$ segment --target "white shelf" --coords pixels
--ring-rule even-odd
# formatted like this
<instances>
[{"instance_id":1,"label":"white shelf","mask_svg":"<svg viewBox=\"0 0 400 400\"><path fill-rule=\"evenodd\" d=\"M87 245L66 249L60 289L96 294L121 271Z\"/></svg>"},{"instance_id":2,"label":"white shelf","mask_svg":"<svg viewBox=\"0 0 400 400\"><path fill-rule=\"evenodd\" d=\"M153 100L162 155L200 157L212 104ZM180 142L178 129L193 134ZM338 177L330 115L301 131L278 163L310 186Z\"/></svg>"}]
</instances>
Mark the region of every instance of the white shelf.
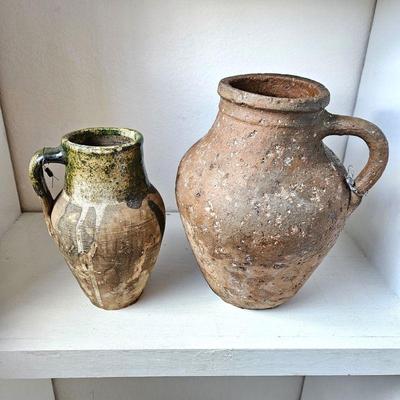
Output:
<instances>
[{"instance_id":1,"label":"white shelf","mask_svg":"<svg viewBox=\"0 0 400 400\"><path fill-rule=\"evenodd\" d=\"M122 376L170 376L345 375L350 374L381 375L400 374L400 300L387 287L380 276L345 233L341 235L338 243L298 295L288 303L272 310L258 311L243 310L224 303L208 287L196 265L177 214L168 214L167 229L158 263L143 295L135 305L119 311L104 311L93 306L82 292L47 233L41 214L27 213L21 216L0 242L0 378L103 377Z\"/></svg>"}]
</instances>

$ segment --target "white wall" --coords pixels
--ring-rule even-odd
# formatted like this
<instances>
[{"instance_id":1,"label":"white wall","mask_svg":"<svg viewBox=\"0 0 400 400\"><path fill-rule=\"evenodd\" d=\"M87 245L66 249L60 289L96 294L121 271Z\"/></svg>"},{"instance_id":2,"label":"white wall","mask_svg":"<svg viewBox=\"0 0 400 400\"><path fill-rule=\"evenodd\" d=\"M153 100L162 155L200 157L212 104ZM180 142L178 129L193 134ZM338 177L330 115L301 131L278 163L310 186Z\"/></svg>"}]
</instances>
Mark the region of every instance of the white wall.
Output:
<instances>
[{"instance_id":1,"label":"white wall","mask_svg":"<svg viewBox=\"0 0 400 400\"><path fill-rule=\"evenodd\" d=\"M216 90L219 79L228 75L251 72L279 72L303 75L323 82L332 92L330 111L345 114L352 113L375 0L338 0L334 2L315 0L221 0L187 1L179 0L119 1L97 0L2 0L0 4L0 80L1 98L23 210L39 209L39 205L27 177L28 160L35 150L44 146L58 145L61 134L82 127L108 125L134 127L145 134L145 157L150 178L163 195L168 209L175 209L174 186L177 165L184 152L209 129L216 114L218 99ZM344 149L344 138L329 138L340 157Z\"/></svg>"},{"instance_id":2,"label":"white wall","mask_svg":"<svg viewBox=\"0 0 400 400\"><path fill-rule=\"evenodd\" d=\"M389 285L400 295L400 152L400 19L400 2L396 0L379 0L377 6L355 112L355 115L370 120L379 126L387 136L389 143L390 151L388 167L379 182L365 197L359 208L349 221L348 230L352 236L385 277ZM345 165L353 165L358 171L366 161L368 152L365 146L358 140L351 137L346 154Z\"/></svg>"},{"instance_id":3,"label":"white wall","mask_svg":"<svg viewBox=\"0 0 400 400\"><path fill-rule=\"evenodd\" d=\"M1 107L0 110L0 237L3 235L20 214L20 206L14 176L5 129L2 116Z\"/></svg>"}]
</instances>

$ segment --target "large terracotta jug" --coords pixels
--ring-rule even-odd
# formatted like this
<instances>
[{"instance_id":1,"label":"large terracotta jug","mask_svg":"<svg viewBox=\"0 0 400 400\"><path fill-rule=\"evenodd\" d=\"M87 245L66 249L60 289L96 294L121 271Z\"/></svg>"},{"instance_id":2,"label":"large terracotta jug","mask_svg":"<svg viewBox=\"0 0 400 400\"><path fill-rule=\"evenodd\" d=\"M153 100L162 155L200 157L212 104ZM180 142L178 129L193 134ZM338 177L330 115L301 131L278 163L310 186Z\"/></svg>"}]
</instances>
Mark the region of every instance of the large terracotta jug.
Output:
<instances>
[{"instance_id":1,"label":"large terracotta jug","mask_svg":"<svg viewBox=\"0 0 400 400\"><path fill-rule=\"evenodd\" d=\"M33 156L29 167L30 177L34 189L42 201L43 211L49 232L55 241L76 279L93 304L104 309L119 309L135 302L143 291L158 255L165 224L165 213L162 199L157 191L147 179L143 164L142 153L142 135L138 132L130 129L114 128L90 128L73 132L64 136L60 147L42 149ZM43 166L48 163L61 163L66 165L64 188L54 201L43 177Z\"/></svg>"},{"instance_id":2,"label":"large terracotta jug","mask_svg":"<svg viewBox=\"0 0 400 400\"><path fill-rule=\"evenodd\" d=\"M202 272L210 287L225 301L242 308L257 309L271 308L280 305L295 295L332 247L343 227L346 219L359 204L363 196L378 180L386 166L388 155L388 143L378 127L362 119L331 114L324 109L328 105L330 94L324 86L312 80L294 76L274 74L252 74L225 78L220 82L218 92L221 98L217 117L209 132L186 153L179 166L176 188L177 202L186 233ZM334 154L322 141L327 135L355 135L363 139L370 148L369 162L354 181L347 176L346 170Z\"/></svg>"}]
</instances>

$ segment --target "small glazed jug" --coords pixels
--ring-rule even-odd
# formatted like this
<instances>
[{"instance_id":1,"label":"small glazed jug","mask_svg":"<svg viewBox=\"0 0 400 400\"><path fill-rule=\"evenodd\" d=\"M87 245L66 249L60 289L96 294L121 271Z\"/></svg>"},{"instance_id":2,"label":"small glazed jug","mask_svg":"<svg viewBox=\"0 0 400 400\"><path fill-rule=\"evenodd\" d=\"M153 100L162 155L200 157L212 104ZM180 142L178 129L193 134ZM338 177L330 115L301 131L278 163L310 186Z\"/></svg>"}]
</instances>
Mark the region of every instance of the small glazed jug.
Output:
<instances>
[{"instance_id":1,"label":"small glazed jug","mask_svg":"<svg viewBox=\"0 0 400 400\"><path fill-rule=\"evenodd\" d=\"M220 104L217 117L209 132L188 150L180 163L176 185L177 202L185 230L203 275L214 292L227 302L239 307L251 309L262 309L275 307L285 302L297 293L334 244L348 217L359 204L363 196L378 180L386 166L388 157L388 145L384 135L378 127L362 119L331 114L325 110L330 98L329 91L320 83L296 76L273 74L251 74L224 78L219 85ZM321 140L329 135L356 135L367 143L370 152L368 162L355 181L351 180L341 162Z\"/></svg>"},{"instance_id":2,"label":"small glazed jug","mask_svg":"<svg viewBox=\"0 0 400 400\"><path fill-rule=\"evenodd\" d=\"M141 295L158 256L165 225L165 213L163 201L156 189L148 181L143 163L142 150L143 136L135 130L120 128L90 128L73 132L63 136L60 147L40 149L31 159L29 173L34 190L41 199L44 216L50 235L54 239L78 283L94 305L104 309L119 309L134 303ZM43 174L43 166L48 163L58 163L65 164L65 181L63 190L54 200L46 184Z\"/></svg>"}]
</instances>

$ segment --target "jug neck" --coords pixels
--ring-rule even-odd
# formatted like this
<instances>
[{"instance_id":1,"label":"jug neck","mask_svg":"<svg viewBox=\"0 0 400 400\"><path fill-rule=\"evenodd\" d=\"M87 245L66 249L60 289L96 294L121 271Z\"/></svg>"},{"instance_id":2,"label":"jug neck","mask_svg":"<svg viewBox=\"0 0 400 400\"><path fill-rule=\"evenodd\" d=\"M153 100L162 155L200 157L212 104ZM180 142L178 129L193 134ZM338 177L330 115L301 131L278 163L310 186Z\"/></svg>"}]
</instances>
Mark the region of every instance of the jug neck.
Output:
<instances>
[{"instance_id":1,"label":"jug neck","mask_svg":"<svg viewBox=\"0 0 400 400\"><path fill-rule=\"evenodd\" d=\"M66 194L78 203L82 202L95 203L108 203L127 202L128 206L135 208L140 207L141 200L148 191L149 185L143 163L142 148L142 137L138 132L129 130L125 133L122 129L110 130L115 128L92 128L88 130L77 131L64 137L62 143L67 159L64 190Z\"/></svg>"},{"instance_id":2,"label":"jug neck","mask_svg":"<svg viewBox=\"0 0 400 400\"><path fill-rule=\"evenodd\" d=\"M319 127L324 119L326 114L326 110L320 110L312 112L290 111L283 111L264 109L258 109L250 107L246 105L233 103L221 98L219 106L219 111L221 115L233 118L247 124L263 127L276 127L287 128L287 132L290 133L290 128L297 129Z\"/></svg>"},{"instance_id":3,"label":"jug neck","mask_svg":"<svg viewBox=\"0 0 400 400\"><path fill-rule=\"evenodd\" d=\"M218 87L218 92L221 98L220 107L220 112L238 120L254 125L269 126L300 127L318 125L324 112L324 108L328 105L330 96L329 91L321 84L315 81L296 76L276 74L249 74L229 77L221 80Z\"/></svg>"}]
</instances>

